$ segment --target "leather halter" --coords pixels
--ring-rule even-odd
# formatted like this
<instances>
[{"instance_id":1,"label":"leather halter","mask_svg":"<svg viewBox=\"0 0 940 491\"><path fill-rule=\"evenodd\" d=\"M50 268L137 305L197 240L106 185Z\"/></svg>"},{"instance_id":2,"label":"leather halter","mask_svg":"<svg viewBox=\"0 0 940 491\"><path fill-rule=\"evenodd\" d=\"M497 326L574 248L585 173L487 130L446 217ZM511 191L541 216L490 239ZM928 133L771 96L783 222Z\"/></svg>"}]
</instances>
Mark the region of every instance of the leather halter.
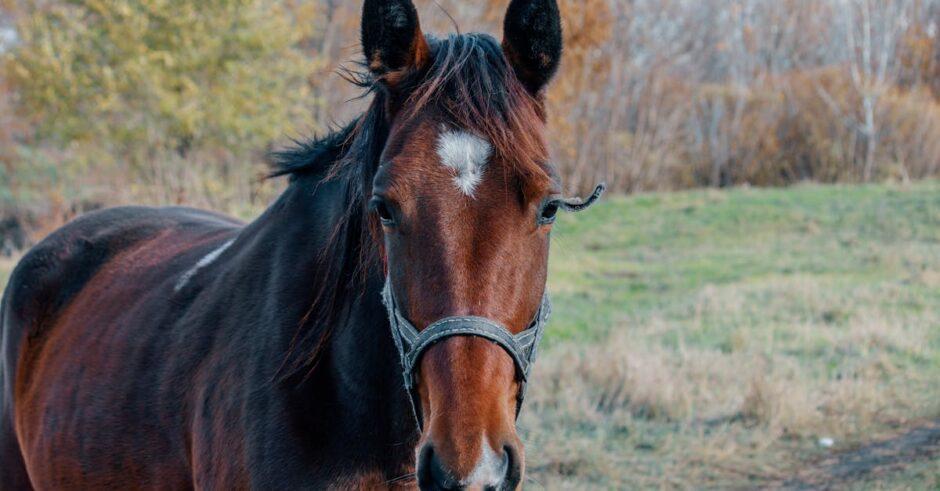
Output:
<instances>
[{"instance_id":1,"label":"leather halter","mask_svg":"<svg viewBox=\"0 0 940 491\"><path fill-rule=\"evenodd\" d=\"M542 336L550 314L551 308L547 293L543 297L540 307L533 320L526 329L517 334L513 334L506 327L491 319L473 316L459 316L443 318L434 322L420 331L402 315L391 291L390 283L387 279L382 293L384 303L388 311L393 340L401 358L404 387L408 392L413 413L419 429L423 431L423 424L420 415L420 401L417 389L417 368L423 353L434 344L452 336L473 336L487 339L503 348L512 358L516 368L516 379L519 384L516 413L517 418L525 395L526 384L531 366L535 359L538 344Z\"/></svg>"},{"instance_id":2,"label":"leather halter","mask_svg":"<svg viewBox=\"0 0 940 491\"><path fill-rule=\"evenodd\" d=\"M423 353L432 345L452 336L473 336L488 339L503 348L513 360L516 370L516 380L519 384L516 412L517 419L521 409L530 368L536 357L537 347L551 312L551 306L547 293L544 294L538 311L526 329L515 335L505 327L492 319L473 316L460 316L443 318L432 323L420 331L402 314L392 294L390 281L387 277L382 293L383 301L388 311L393 340L400 356L405 387L418 428L423 432L423 424L420 415L421 403L417 388L417 367ZM602 183L597 185L591 195L585 199L577 198L556 199L551 202L565 211L578 212L588 208L598 200L605 190L606 185Z\"/></svg>"}]
</instances>

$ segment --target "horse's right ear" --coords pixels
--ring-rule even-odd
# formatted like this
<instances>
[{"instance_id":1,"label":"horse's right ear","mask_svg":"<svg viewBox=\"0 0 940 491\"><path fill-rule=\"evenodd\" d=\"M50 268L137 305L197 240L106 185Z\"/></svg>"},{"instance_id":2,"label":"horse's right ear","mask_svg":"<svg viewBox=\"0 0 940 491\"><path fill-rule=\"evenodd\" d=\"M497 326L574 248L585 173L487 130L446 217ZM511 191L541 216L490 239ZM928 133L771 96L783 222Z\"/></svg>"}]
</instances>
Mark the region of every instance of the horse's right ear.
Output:
<instances>
[{"instance_id":1,"label":"horse's right ear","mask_svg":"<svg viewBox=\"0 0 940 491\"><path fill-rule=\"evenodd\" d=\"M430 58L430 49L420 27L417 11L411 0L365 0L362 13L361 28L361 41L368 68L376 79L392 87L409 71L423 67Z\"/></svg>"}]
</instances>

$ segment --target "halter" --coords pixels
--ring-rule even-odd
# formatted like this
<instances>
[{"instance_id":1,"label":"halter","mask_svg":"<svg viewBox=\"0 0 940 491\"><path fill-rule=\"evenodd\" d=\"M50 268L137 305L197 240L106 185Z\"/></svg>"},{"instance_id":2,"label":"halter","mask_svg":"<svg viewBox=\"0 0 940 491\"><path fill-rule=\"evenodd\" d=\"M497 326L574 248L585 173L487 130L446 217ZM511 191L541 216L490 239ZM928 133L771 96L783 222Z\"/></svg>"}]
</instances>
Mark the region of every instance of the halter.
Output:
<instances>
[{"instance_id":1,"label":"halter","mask_svg":"<svg viewBox=\"0 0 940 491\"><path fill-rule=\"evenodd\" d=\"M474 316L456 316L439 319L420 331L403 315L393 295L388 276L382 292L384 304L387 308L393 340L401 359L404 387L408 393L413 415L419 429L423 431L423 425L420 415L420 400L417 388L417 368L422 354L434 344L452 336L472 336L487 339L503 348L513 360L519 389L517 394L516 417L518 417L523 401L530 368L536 357L537 346L543 334L551 312L551 306L547 293L544 294L539 308L530 324L521 332L514 334L501 324L491 319ZM594 203L603 193L605 186L601 183L587 199L572 198L553 200L560 209L573 212L582 211Z\"/></svg>"},{"instance_id":2,"label":"halter","mask_svg":"<svg viewBox=\"0 0 940 491\"><path fill-rule=\"evenodd\" d=\"M552 308L547 293L543 297L535 317L526 329L517 334L513 334L501 324L488 318L473 316L459 316L443 318L427 326L424 330L420 331L403 316L394 298L388 279L383 290L383 301L389 313L392 336L400 356L405 388L408 392L413 414L420 430L424 428L419 413L420 401L417 389L417 367L423 353L434 344L452 336L473 336L487 339L503 348L513 360L516 370L516 379L520 386L517 397L516 415L518 416L525 394L526 383L531 366L536 357L537 346L542 336Z\"/></svg>"}]
</instances>

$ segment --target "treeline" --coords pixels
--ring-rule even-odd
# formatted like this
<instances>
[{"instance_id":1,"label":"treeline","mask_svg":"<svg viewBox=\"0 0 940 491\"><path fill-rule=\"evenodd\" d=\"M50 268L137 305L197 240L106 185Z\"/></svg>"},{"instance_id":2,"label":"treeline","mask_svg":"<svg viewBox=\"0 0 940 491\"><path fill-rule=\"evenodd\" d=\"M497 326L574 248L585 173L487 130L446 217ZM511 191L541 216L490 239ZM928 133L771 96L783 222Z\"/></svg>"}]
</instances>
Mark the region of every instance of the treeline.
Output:
<instances>
[{"instance_id":1,"label":"treeline","mask_svg":"<svg viewBox=\"0 0 940 491\"><path fill-rule=\"evenodd\" d=\"M579 65L569 65L568 85L553 99L564 122L560 150L569 177L580 187L604 175L619 189L636 190L692 186L779 185L805 180L832 182L923 178L940 172L940 3L935 0L636 0L599 3L585 13L610 20L609 33Z\"/></svg>"},{"instance_id":2,"label":"treeline","mask_svg":"<svg viewBox=\"0 0 940 491\"><path fill-rule=\"evenodd\" d=\"M621 191L738 185L783 185L804 180L831 181L915 180L940 173L940 0L560 0L565 22L566 54L562 69L549 94L553 151L569 188L582 190L601 179ZM29 222L51 226L83 209L120 202L188 203L248 214L267 203L279 185L261 179L268 150L352 118L362 106L357 91L334 72L357 61L359 2L282 0L0 0L0 206L3 216L42 217ZM418 0L426 32L451 32L455 18L461 30L498 32L506 1Z\"/></svg>"}]
</instances>

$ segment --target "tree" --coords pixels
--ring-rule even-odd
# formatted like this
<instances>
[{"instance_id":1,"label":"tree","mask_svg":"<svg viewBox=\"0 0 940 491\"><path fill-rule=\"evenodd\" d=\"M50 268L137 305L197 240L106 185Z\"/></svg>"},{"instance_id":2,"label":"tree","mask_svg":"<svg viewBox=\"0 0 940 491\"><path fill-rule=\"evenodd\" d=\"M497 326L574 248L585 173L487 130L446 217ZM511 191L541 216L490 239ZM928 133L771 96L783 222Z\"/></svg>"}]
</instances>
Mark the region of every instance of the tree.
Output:
<instances>
[{"instance_id":1,"label":"tree","mask_svg":"<svg viewBox=\"0 0 940 491\"><path fill-rule=\"evenodd\" d=\"M166 150L184 156L193 148L214 147L236 152L260 148L289 130L304 111L300 101L309 90L306 78L310 63L296 46L305 29L293 25L295 18L282 3L271 0L76 0L68 2L25 2L15 13L19 41L4 58L6 72L19 98L21 114L31 119L37 140L65 144L84 141L107 147L125 158L141 160Z\"/></svg>"},{"instance_id":2,"label":"tree","mask_svg":"<svg viewBox=\"0 0 940 491\"><path fill-rule=\"evenodd\" d=\"M878 104L897 77L899 66L897 54L897 46L906 29L912 5L911 0L895 0L888 2L873 0L841 0L842 30L844 34L852 86L860 101L857 113L846 118L859 133L864 144L862 160L862 179L868 181L872 179L879 140ZM820 96L832 107L832 98L820 87Z\"/></svg>"}]
</instances>

